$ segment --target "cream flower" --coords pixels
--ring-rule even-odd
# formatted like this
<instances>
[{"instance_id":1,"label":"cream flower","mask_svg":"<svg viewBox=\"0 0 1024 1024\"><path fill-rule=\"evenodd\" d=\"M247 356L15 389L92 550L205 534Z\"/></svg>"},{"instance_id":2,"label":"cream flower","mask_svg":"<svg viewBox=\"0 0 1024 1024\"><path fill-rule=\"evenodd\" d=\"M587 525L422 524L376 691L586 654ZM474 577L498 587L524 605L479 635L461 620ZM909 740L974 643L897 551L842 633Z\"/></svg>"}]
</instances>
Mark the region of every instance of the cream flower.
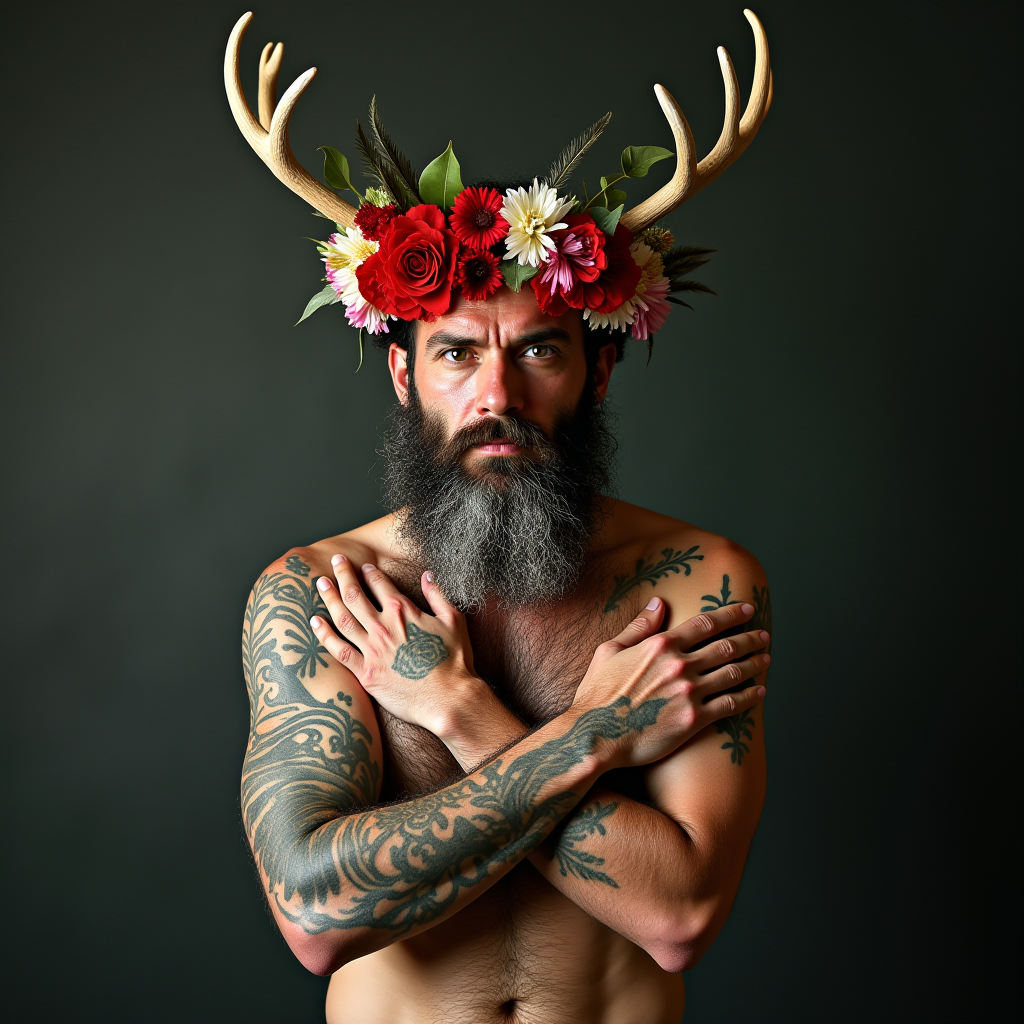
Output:
<instances>
[{"instance_id":1,"label":"cream flower","mask_svg":"<svg viewBox=\"0 0 1024 1024\"><path fill-rule=\"evenodd\" d=\"M511 227L506 238L507 259L517 258L519 265L537 267L548 260L550 252L556 246L548 233L568 226L559 219L570 212L576 199L559 199L554 188L539 184L536 178L529 190L521 188L508 190L500 213Z\"/></svg>"},{"instance_id":2,"label":"cream flower","mask_svg":"<svg viewBox=\"0 0 1024 1024\"><path fill-rule=\"evenodd\" d=\"M369 303L359 291L356 268L379 249L379 243L365 238L358 226L354 225L344 231L333 234L323 248L327 279L344 304L346 317L353 327L364 328L373 334L389 331L385 321L394 317L384 313Z\"/></svg>"}]
</instances>

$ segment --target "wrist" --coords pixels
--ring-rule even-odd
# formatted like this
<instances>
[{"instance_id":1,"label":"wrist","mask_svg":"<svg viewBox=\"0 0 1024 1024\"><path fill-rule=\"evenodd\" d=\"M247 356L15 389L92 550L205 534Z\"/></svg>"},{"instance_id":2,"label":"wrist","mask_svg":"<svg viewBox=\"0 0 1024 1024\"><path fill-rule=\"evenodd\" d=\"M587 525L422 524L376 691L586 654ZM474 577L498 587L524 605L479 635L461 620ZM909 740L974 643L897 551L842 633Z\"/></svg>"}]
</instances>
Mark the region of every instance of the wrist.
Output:
<instances>
[{"instance_id":1,"label":"wrist","mask_svg":"<svg viewBox=\"0 0 1024 1024\"><path fill-rule=\"evenodd\" d=\"M495 751L518 739L528 731L525 725L505 707L483 679L467 671L453 678L450 684L446 686L444 704L435 710L429 730L440 739L465 769L473 768Z\"/></svg>"}]
</instances>

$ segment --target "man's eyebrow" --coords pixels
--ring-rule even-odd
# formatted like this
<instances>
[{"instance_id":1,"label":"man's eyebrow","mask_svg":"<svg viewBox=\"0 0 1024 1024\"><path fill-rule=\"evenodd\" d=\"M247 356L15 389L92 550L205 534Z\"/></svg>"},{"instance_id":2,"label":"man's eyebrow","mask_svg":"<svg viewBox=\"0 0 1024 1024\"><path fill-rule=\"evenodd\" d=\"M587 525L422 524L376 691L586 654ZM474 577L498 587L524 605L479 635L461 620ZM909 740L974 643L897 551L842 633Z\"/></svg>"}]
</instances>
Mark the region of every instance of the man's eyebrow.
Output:
<instances>
[{"instance_id":1,"label":"man's eyebrow","mask_svg":"<svg viewBox=\"0 0 1024 1024\"><path fill-rule=\"evenodd\" d=\"M425 344L426 353L442 348L465 347L487 345L478 339L462 335L454 331L441 330L428 338ZM535 344L545 341L556 340L571 342L571 335L565 330L555 326L538 328L519 336L513 344L517 346Z\"/></svg>"},{"instance_id":2,"label":"man's eyebrow","mask_svg":"<svg viewBox=\"0 0 1024 1024\"><path fill-rule=\"evenodd\" d=\"M425 344L425 351L429 352L438 348L443 348L473 346L482 344L479 340L458 334L457 332L440 330L429 338Z\"/></svg>"}]
</instances>

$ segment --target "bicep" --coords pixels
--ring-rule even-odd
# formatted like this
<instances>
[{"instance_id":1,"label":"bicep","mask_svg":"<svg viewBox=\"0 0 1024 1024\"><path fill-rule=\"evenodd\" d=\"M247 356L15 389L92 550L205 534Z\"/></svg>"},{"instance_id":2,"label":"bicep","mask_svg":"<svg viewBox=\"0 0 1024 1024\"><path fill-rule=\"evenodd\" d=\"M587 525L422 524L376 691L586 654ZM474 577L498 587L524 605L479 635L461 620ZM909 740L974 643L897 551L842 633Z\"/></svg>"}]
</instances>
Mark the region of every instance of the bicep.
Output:
<instances>
[{"instance_id":1,"label":"bicep","mask_svg":"<svg viewBox=\"0 0 1024 1024\"><path fill-rule=\"evenodd\" d=\"M711 879L728 887L738 882L763 805L766 777L763 706L759 705L711 724L676 752L647 770L647 787L657 807L682 826L707 859ZM743 558L708 559L693 587L668 599L673 626L698 613L731 604L747 602L754 606L754 616L736 632L771 628L770 595L762 568L751 556ZM767 672L739 685L744 686L764 685Z\"/></svg>"},{"instance_id":2,"label":"bicep","mask_svg":"<svg viewBox=\"0 0 1024 1024\"><path fill-rule=\"evenodd\" d=\"M317 827L357 807L373 804L379 795L382 763L379 731L369 698L352 675L330 657L317 640L308 623L312 613L323 613L308 564L295 556L273 565L256 583L246 609L243 630L243 663L251 706L250 731L243 768L242 816L257 864L272 895L286 900L321 876L316 845L303 842Z\"/></svg>"}]
</instances>

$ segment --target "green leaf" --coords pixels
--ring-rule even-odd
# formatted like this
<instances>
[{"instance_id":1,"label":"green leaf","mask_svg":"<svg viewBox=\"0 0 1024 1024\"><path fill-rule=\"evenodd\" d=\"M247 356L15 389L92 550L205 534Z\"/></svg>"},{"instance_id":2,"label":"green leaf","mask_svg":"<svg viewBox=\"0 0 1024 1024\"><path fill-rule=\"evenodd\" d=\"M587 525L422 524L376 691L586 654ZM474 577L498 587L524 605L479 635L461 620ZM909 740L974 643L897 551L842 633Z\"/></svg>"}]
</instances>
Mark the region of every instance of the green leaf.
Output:
<instances>
[{"instance_id":1,"label":"green leaf","mask_svg":"<svg viewBox=\"0 0 1024 1024\"><path fill-rule=\"evenodd\" d=\"M623 173L629 177L645 177L654 163L668 158L674 155L672 151L656 146L648 146L636 147L630 146L623 151L621 157L621 165Z\"/></svg>"},{"instance_id":2,"label":"green leaf","mask_svg":"<svg viewBox=\"0 0 1024 1024\"><path fill-rule=\"evenodd\" d=\"M419 180L419 193L424 203L434 204L443 210L451 209L456 197L464 188L460 175L460 165L453 151L452 143L450 141L447 149L424 169Z\"/></svg>"},{"instance_id":3,"label":"green leaf","mask_svg":"<svg viewBox=\"0 0 1024 1024\"><path fill-rule=\"evenodd\" d=\"M592 215L594 220L597 225L607 236L611 237L614 233L624 209L624 205L620 205L615 208L610 210L600 207L592 207L588 212Z\"/></svg>"},{"instance_id":4,"label":"green leaf","mask_svg":"<svg viewBox=\"0 0 1024 1024\"><path fill-rule=\"evenodd\" d=\"M310 299L300 319L296 324L300 323L322 306L332 304L340 301L340 298L329 283L323 290L319 292Z\"/></svg>"},{"instance_id":5,"label":"green leaf","mask_svg":"<svg viewBox=\"0 0 1024 1024\"><path fill-rule=\"evenodd\" d=\"M328 185L335 189L342 190L349 190L358 193L351 183L349 165L346 157L336 149L326 146L317 148L324 153L324 177Z\"/></svg>"},{"instance_id":6,"label":"green leaf","mask_svg":"<svg viewBox=\"0 0 1024 1024\"><path fill-rule=\"evenodd\" d=\"M501 267L506 285L515 292L519 292L523 284L539 273L541 267L535 267L528 265L520 266L515 258L508 260L503 260Z\"/></svg>"},{"instance_id":7,"label":"green leaf","mask_svg":"<svg viewBox=\"0 0 1024 1024\"><path fill-rule=\"evenodd\" d=\"M607 202L606 204L609 209L614 209L615 207L624 205L627 198L626 193L622 190L611 188L606 191L605 196Z\"/></svg>"}]
</instances>

